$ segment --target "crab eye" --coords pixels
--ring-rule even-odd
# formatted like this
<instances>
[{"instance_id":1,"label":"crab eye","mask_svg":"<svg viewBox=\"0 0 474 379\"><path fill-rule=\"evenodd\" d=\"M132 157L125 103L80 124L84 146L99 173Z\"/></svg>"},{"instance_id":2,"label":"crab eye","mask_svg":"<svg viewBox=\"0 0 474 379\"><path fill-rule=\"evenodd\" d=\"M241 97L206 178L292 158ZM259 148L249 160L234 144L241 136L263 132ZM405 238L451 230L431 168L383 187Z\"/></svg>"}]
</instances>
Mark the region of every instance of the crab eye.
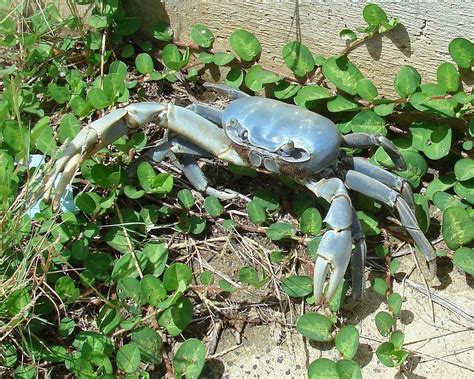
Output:
<instances>
[{"instance_id":1,"label":"crab eye","mask_svg":"<svg viewBox=\"0 0 474 379\"><path fill-rule=\"evenodd\" d=\"M283 154L288 156L292 155L295 149L294 141L290 140L284 144L281 148L281 150Z\"/></svg>"},{"instance_id":2,"label":"crab eye","mask_svg":"<svg viewBox=\"0 0 474 379\"><path fill-rule=\"evenodd\" d=\"M248 131L246 130L242 130L240 134L240 137L242 141L248 141Z\"/></svg>"}]
</instances>

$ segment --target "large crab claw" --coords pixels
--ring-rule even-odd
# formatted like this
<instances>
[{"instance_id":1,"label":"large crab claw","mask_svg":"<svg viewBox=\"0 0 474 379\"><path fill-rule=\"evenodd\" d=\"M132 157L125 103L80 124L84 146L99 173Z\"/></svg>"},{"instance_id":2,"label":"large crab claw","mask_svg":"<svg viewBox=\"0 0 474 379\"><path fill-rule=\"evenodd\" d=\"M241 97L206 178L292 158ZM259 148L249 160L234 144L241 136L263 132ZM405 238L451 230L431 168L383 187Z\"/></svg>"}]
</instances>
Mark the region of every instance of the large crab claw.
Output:
<instances>
[{"instance_id":1,"label":"large crab claw","mask_svg":"<svg viewBox=\"0 0 474 379\"><path fill-rule=\"evenodd\" d=\"M53 165L51 174L46 175L36 192L38 195L34 201L43 195L44 200L48 202L52 196L53 209L57 209L58 204L65 189L74 176L77 169L83 161L101 149L112 143L120 137L143 126L148 122L155 121L161 127L169 129L170 131L183 137L191 143L207 151L213 156L242 166L246 164L232 147L230 142L223 130L216 125L190 110L171 104L165 105L154 102L133 104L113 111L104 117L93 122L82 130L73 140L63 147ZM53 188L58 177L60 178L57 185Z\"/></svg>"}]
</instances>

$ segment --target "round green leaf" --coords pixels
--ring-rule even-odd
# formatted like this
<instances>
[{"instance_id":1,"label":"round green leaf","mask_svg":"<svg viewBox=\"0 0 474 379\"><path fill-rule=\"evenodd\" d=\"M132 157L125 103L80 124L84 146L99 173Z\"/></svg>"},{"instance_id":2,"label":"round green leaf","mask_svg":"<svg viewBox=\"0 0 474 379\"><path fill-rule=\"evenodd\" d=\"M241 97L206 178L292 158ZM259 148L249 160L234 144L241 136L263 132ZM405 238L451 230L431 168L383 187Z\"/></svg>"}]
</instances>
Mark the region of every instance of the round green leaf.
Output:
<instances>
[{"instance_id":1,"label":"round green leaf","mask_svg":"<svg viewBox=\"0 0 474 379\"><path fill-rule=\"evenodd\" d=\"M388 104L381 104L374 107L373 110L378 116L384 117L389 115L393 113L394 108L394 104L392 103Z\"/></svg>"},{"instance_id":2,"label":"round green leaf","mask_svg":"<svg viewBox=\"0 0 474 379\"><path fill-rule=\"evenodd\" d=\"M455 62L461 67L465 69L469 69L474 59L474 44L468 40L464 38L454 38L450 43L448 47L448 51Z\"/></svg>"},{"instance_id":3,"label":"round green leaf","mask_svg":"<svg viewBox=\"0 0 474 379\"><path fill-rule=\"evenodd\" d=\"M455 250L470 243L474 238L474 221L470 216L466 210L459 206L451 206L444 211L442 223L442 233L446 244L450 249Z\"/></svg>"},{"instance_id":4,"label":"round green leaf","mask_svg":"<svg viewBox=\"0 0 474 379\"><path fill-rule=\"evenodd\" d=\"M377 115L371 110L359 112L352 120L351 123L353 133L354 132L360 132L374 134L380 134L386 136L387 132L385 125L385 121L381 117Z\"/></svg>"},{"instance_id":5,"label":"round green leaf","mask_svg":"<svg viewBox=\"0 0 474 379\"><path fill-rule=\"evenodd\" d=\"M257 286L260 281L258 275L257 271L252 267L244 267L239 270L239 281L242 283L251 284L249 285Z\"/></svg>"},{"instance_id":6,"label":"round green leaf","mask_svg":"<svg viewBox=\"0 0 474 379\"><path fill-rule=\"evenodd\" d=\"M200 282L204 285L209 285L213 284L214 280L214 276L212 272L210 271L203 271L200 275Z\"/></svg>"},{"instance_id":7,"label":"round green leaf","mask_svg":"<svg viewBox=\"0 0 474 379\"><path fill-rule=\"evenodd\" d=\"M168 44L163 48L162 53L162 59L165 66L172 70L176 70L177 71L182 69L188 62L189 58L185 59L181 53L176 45L172 44Z\"/></svg>"},{"instance_id":8,"label":"round green leaf","mask_svg":"<svg viewBox=\"0 0 474 379\"><path fill-rule=\"evenodd\" d=\"M242 84L244 80L244 71L240 68L236 67L232 67L226 76L225 83L230 86L235 88L239 88Z\"/></svg>"},{"instance_id":9,"label":"round green leaf","mask_svg":"<svg viewBox=\"0 0 474 379\"><path fill-rule=\"evenodd\" d=\"M400 97L404 98L408 97L414 93L421 84L421 77L417 70L412 67L407 65L402 67L399 71L394 81L394 86L396 91Z\"/></svg>"},{"instance_id":10,"label":"round green leaf","mask_svg":"<svg viewBox=\"0 0 474 379\"><path fill-rule=\"evenodd\" d=\"M338 95L333 99L329 100L327 104L328 111L334 113L339 112L343 112L356 111L360 109L360 105L356 103L348 98L340 95Z\"/></svg>"},{"instance_id":11,"label":"round green leaf","mask_svg":"<svg viewBox=\"0 0 474 379\"><path fill-rule=\"evenodd\" d=\"M80 125L78 119L74 115L69 113L64 115L61 119L58 135L60 142L63 143L68 139L70 140L78 134L80 130Z\"/></svg>"},{"instance_id":12,"label":"round green leaf","mask_svg":"<svg viewBox=\"0 0 474 379\"><path fill-rule=\"evenodd\" d=\"M200 24L196 24L191 28L191 32L190 32L193 42L204 48L209 48L213 45L214 37L212 33L205 25Z\"/></svg>"},{"instance_id":13,"label":"round green leaf","mask_svg":"<svg viewBox=\"0 0 474 379\"><path fill-rule=\"evenodd\" d=\"M339 36L341 39L348 40L352 42L356 40L357 38L355 32L349 29L344 29L340 31Z\"/></svg>"},{"instance_id":14,"label":"round green leaf","mask_svg":"<svg viewBox=\"0 0 474 379\"><path fill-rule=\"evenodd\" d=\"M261 51L261 46L258 40L255 35L248 31L243 29L237 29L231 34L230 39L230 44L235 53L243 60L249 62L255 59Z\"/></svg>"},{"instance_id":15,"label":"round green leaf","mask_svg":"<svg viewBox=\"0 0 474 379\"><path fill-rule=\"evenodd\" d=\"M214 218L218 217L224 213L224 208L217 197L213 195L209 195L204 201L204 205L205 209L210 216Z\"/></svg>"},{"instance_id":16,"label":"round green leaf","mask_svg":"<svg viewBox=\"0 0 474 379\"><path fill-rule=\"evenodd\" d=\"M373 291L382 296L385 296L388 290L388 287L386 282L384 278L374 278L373 282L372 283L372 287Z\"/></svg>"},{"instance_id":17,"label":"round green leaf","mask_svg":"<svg viewBox=\"0 0 474 379\"><path fill-rule=\"evenodd\" d=\"M245 83L248 88L253 91L258 91L262 89L265 84L275 83L281 79L279 75L263 69L261 65L253 65L247 72L245 79Z\"/></svg>"},{"instance_id":18,"label":"round green leaf","mask_svg":"<svg viewBox=\"0 0 474 379\"><path fill-rule=\"evenodd\" d=\"M474 277L474 249L466 247L461 247L454 252L453 258L453 262L456 266Z\"/></svg>"},{"instance_id":19,"label":"round green leaf","mask_svg":"<svg viewBox=\"0 0 474 379\"><path fill-rule=\"evenodd\" d=\"M136 372L139 368L140 362L141 357L139 348L134 344L127 344L121 347L118 352L116 357L117 367L122 371L128 374L132 374Z\"/></svg>"},{"instance_id":20,"label":"round green leaf","mask_svg":"<svg viewBox=\"0 0 474 379\"><path fill-rule=\"evenodd\" d=\"M474 204L474 178L465 181L461 181L456 183L454 187L454 190L456 194L467 201L472 204Z\"/></svg>"},{"instance_id":21,"label":"round green leaf","mask_svg":"<svg viewBox=\"0 0 474 379\"><path fill-rule=\"evenodd\" d=\"M193 195L191 191L187 189L183 189L179 191L177 195L178 201L181 207L188 209L190 209L194 204L195 200Z\"/></svg>"},{"instance_id":22,"label":"round green leaf","mask_svg":"<svg viewBox=\"0 0 474 379\"><path fill-rule=\"evenodd\" d=\"M93 88L90 88L87 94L87 100L96 110L100 110L105 108L110 105L110 102L107 96L104 91L98 88L91 87Z\"/></svg>"},{"instance_id":23,"label":"round green leaf","mask_svg":"<svg viewBox=\"0 0 474 379\"><path fill-rule=\"evenodd\" d=\"M250 221L254 224L258 225L263 223L267 220L267 215L265 209L260 202L256 201L257 200L253 200L246 204L246 206L247 212L249 216Z\"/></svg>"},{"instance_id":24,"label":"round green leaf","mask_svg":"<svg viewBox=\"0 0 474 379\"><path fill-rule=\"evenodd\" d=\"M313 279L308 276L292 276L285 278L282 282L282 289L284 293L293 298L305 297L311 294L313 290Z\"/></svg>"},{"instance_id":25,"label":"round green leaf","mask_svg":"<svg viewBox=\"0 0 474 379\"><path fill-rule=\"evenodd\" d=\"M171 265L167 268L164 274L163 279L164 286L168 291L172 291L177 289L180 281L182 280L186 282L187 285L191 284L192 280L192 271L187 265L178 262Z\"/></svg>"},{"instance_id":26,"label":"round green leaf","mask_svg":"<svg viewBox=\"0 0 474 379\"><path fill-rule=\"evenodd\" d=\"M280 81L282 82L278 83L274 90L273 94L274 94L275 98L282 100L288 99L296 95L300 89L302 85L287 82L285 81Z\"/></svg>"},{"instance_id":27,"label":"round green leaf","mask_svg":"<svg viewBox=\"0 0 474 379\"><path fill-rule=\"evenodd\" d=\"M200 52L198 56L199 61L205 64L212 63L214 58L214 55L210 53L203 51L204 52Z\"/></svg>"},{"instance_id":28,"label":"round green leaf","mask_svg":"<svg viewBox=\"0 0 474 379\"><path fill-rule=\"evenodd\" d=\"M395 365L392 358L393 353L395 349L394 345L390 342L384 342L378 348L377 347L376 354L381 363L388 367L394 367Z\"/></svg>"},{"instance_id":29,"label":"round green leaf","mask_svg":"<svg viewBox=\"0 0 474 379\"><path fill-rule=\"evenodd\" d=\"M159 302L166 298L167 292L163 285L162 281L154 276L149 274L143 277L140 282L140 286L143 296L143 301L154 306L158 306Z\"/></svg>"},{"instance_id":30,"label":"round green leaf","mask_svg":"<svg viewBox=\"0 0 474 379\"><path fill-rule=\"evenodd\" d=\"M173 36L173 31L171 27L166 23L162 21L160 21L153 25L152 32L153 37L161 41L167 42L172 40Z\"/></svg>"},{"instance_id":31,"label":"round green leaf","mask_svg":"<svg viewBox=\"0 0 474 379\"><path fill-rule=\"evenodd\" d=\"M305 86L300 89L294 99L295 104L299 106L307 109L311 109L319 105L321 99L327 99L333 97L333 95L327 89L317 85L308 85L310 86Z\"/></svg>"},{"instance_id":32,"label":"round green leaf","mask_svg":"<svg viewBox=\"0 0 474 379\"><path fill-rule=\"evenodd\" d=\"M171 307L167 308L164 312L159 315L158 320L159 325L166 328L167 332L173 337L178 335L182 333L187 327L191 322L193 318L193 307L191 301L182 295Z\"/></svg>"},{"instance_id":33,"label":"round green leaf","mask_svg":"<svg viewBox=\"0 0 474 379\"><path fill-rule=\"evenodd\" d=\"M453 64L448 62L444 62L438 66L437 73L437 80L440 85L448 92L455 92L459 88L460 82L460 77L458 72L456 68Z\"/></svg>"},{"instance_id":34,"label":"round green leaf","mask_svg":"<svg viewBox=\"0 0 474 379\"><path fill-rule=\"evenodd\" d=\"M357 82L363 78L363 76L359 69L353 64L349 60L346 56L341 56L339 57L332 57L327 59L322 66L324 76L334 84L337 88L346 92L352 95L357 95Z\"/></svg>"},{"instance_id":35,"label":"round green leaf","mask_svg":"<svg viewBox=\"0 0 474 379\"><path fill-rule=\"evenodd\" d=\"M361 368L360 370L359 364L351 360L345 359L341 360L340 360L336 363L336 367L339 377L339 379L362 379Z\"/></svg>"},{"instance_id":36,"label":"round green leaf","mask_svg":"<svg viewBox=\"0 0 474 379\"><path fill-rule=\"evenodd\" d=\"M394 320L392 316L388 313L384 311L383 311L376 313L375 319L375 323L377 328L381 335L385 337L389 335L390 330L394 324Z\"/></svg>"},{"instance_id":37,"label":"round green leaf","mask_svg":"<svg viewBox=\"0 0 474 379\"><path fill-rule=\"evenodd\" d=\"M340 329L336 337L335 343L336 347L341 354L347 359L352 359L355 355L357 351L359 343L359 333L356 327L350 325L346 325Z\"/></svg>"},{"instance_id":38,"label":"round green leaf","mask_svg":"<svg viewBox=\"0 0 474 379\"><path fill-rule=\"evenodd\" d=\"M216 52L213 57L213 61L216 65L221 66L227 65L235 59L234 55L224 52Z\"/></svg>"},{"instance_id":39,"label":"round green leaf","mask_svg":"<svg viewBox=\"0 0 474 379\"><path fill-rule=\"evenodd\" d=\"M136 56L135 60L135 64L138 71L142 74L150 74L153 72L154 68L153 61L151 57L148 53L141 53Z\"/></svg>"},{"instance_id":40,"label":"round green leaf","mask_svg":"<svg viewBox=\"0 0 474 379\"><path fill-rule=\"evenodd\" d=\"M394 345L395 349L401 349L403 345L404 341L404 335L401 331L397 331L392 332L390 336L390 342Z\"/></svg>"},{"instance_id":41,"label":"round green leaf","mask_svg":"<svg viewBox=\"0 0 474 379\"><path fill-rule=\"evenodd\" d=\"M388 296L387 303L394 316L397 316L400 312L402 304L402 296L397 293L393 293Z\"/></svg>"},{"instance_id":42,"label":"round green leaf","mask_svg":"<svg viewBox=\"0 0 474 379\"><path fill-rule=\"evenodd\" d=\"M318 235L321 230L322 224L322 220L321 216L319 212L316 208L307 208L303 213L299 219L300 227L302 233L307 234Z\"/></svg>"},{"instance_id":43,"label":"round green leaf","mask_svg":"<svg viewBox=\"0 0 474 379\"><path fill-rule=\"evenodd\" d=\"M314 361L309 365L308 370L308 379L339 379L339 376L335 362L329 359L325 358L319 358Z\"/></svg>"},{"instance_id":44,"label":"round green leaf","mask_svg":"<svg viewBox=\"0 0 474 379\"><path fill-rule=\"evenodd\" d=\"M378 96L378 92L377 89L370 80L366 79L362 79L357 82L357 86L356 87L358 95L362 98L368 101L372 101L374 99Z\"/></svg>"},{"instance_id":45,"label":"round green leaf","mask_svg":"<svg viewBox=\"0 0 474 379\"><path fill-rule=\"evenodd\" d=\"M306 337L319 342L327 342L333 339L331 332L333 326L333 322L326 317L320 314L316 313L309 312L299 317L297 321L296 327L299 333Z\"/></svg>"},{"instance_id":46,"label":"round green leaf","mask_svg":"<svg viewBox=\"0 0 474 379\"><path fill-rule=\"evenodd\" d=\"M203 342L193 338L187 340L182 344L181 344L173 358L173 365L174 373L177 378L186 377L186 379L198 379L204 366L206 352Z\"/></svg>"},{"instance_id":47,"label":"round green leaf","mask_svg":"<svg viewBox=\"0 0 474 379\"><path fill-rule=\"evenodd\" d=\"M283 222L278 222L273 224L267 229L266 233L267 237L271 239L273 241L277 241L286 238L290 238L295 235L295 231L291 225L287 223Z\"/></svg>"},{"instance_id":48,"label":"round green leaf","mask_svg":"<svg viewBox=\"0 0 474 379\"><path fill-rule=\"evenodd\" d=\"M286 44L282 49L282 56L284 60L287 65L295 75L295 76L302 77L304 76L313 70L315 66L313 57L311 53L307 47L302 43L297 41L293 41Z\"/></svg>"},{"instance_id":49,"label":"round green leaf","mask_svg":"<svg viewBox=\"0 0 474 379\"><path fill-rule=\"evenodd\" d=\"M436 179L431 182L428 186L425 193L426 197L430 200L433 201L433 196L434 196L436 192L444 191L453 187L456 182L456 178L455 178L454 174L445 174L447 175L443 175Z\"/></svg>"},{"instance_id":50,"label":"round green leaf","mask_svg":"<svg viewBox=\"0 0 474 379\"><path fill-rule=\"evenodd\" d=\"M464 209L467 208L467 205L463 203L452 195L448 193L440 191L439 191L435 193L433 197L433 201L434 205L444 212L447 208L454 206L458 206Z\"/></svg>"},{"instance_id":51,"label":"round green leaf","mask_svg":"<svg viewBox=\"0 0 474 379\"><path fill-rule=\"evenodd\" d=\"M369 4L364 7L363 12L363 17L367 24L371 26L373 25L377 26L381 24L383 23L381 22L388 22L388 19L386 14L383 9L379 6L375 4Z\"/></svg>"},{"instance_id":52,"label":"round green leaf","mask_svg":"<svg viewBox=\"0 0 474 379\"><path fill-rule=\"evenodd\" d=\"M124 78L120 74L116 73L111 73L104 77L103 85L103 89L108 98L112 100L119 97L124 93L125 89L125 85Z\"/></svg>"},{"instance_id":53,"label":"round green leaf","mask_svg":"<svg viewBox=\"0 0 474 379\"><path fill-rule=\"evenodd\" d=\"M136 345L140 352L141 360L150 363L155 364L159 364L161 361L161 353L162 339L160 335L153 329L145 326L139 330L131 333L131 337L132 343Z\"/></svg>"},{"instance_id":54,"label":"round green leaf","mask_svg":"<svg viewBox=\"0 0 474 379\"><path fill-rule=\"evenodd\" d=\"M474 159L468 158L463 158L459 160L455 163L454 169L455 175L458 180L463 181L468 180L472 178L474 178Z\"/></svg>"},{"instance_id":55,"label":"round green leaf","mask_svg":"<svg viewBox=\"0 0 474 379\"><path fill-rule=\"evenodd\" d=\"M415 206L415 215L421 230L426 233L430 225L430 217L428 200L426 196L419 194L414 194Z\"/></svg>"}]
</instances>

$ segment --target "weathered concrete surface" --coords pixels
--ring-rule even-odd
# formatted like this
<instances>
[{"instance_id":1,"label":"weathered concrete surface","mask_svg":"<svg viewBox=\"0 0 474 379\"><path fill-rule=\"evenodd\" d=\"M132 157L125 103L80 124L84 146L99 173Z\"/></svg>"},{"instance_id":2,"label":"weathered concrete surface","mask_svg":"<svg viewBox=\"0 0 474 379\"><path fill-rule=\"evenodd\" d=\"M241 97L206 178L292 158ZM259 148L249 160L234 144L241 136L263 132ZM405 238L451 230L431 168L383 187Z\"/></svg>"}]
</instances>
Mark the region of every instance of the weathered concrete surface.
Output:
<instances>
[{"instance_id":1,"label":"weathered concrete surface","mask_svg":"<svg viewBox=\"0 0 474 379\"><path fill-rule=\"evenodd\" d=\"M361 15L365 1L286 1L262 0L258 1L200 0L129 0L129 13L138 14L145 19L145 32L151 30L151 26L159 19L169 21L175 31L175 36L178 40L190 42L189 32L193 24L202 23L208 26L216 37L215 48L220 49L229 49L228 38L236 28L246 28L257 35L262 45L262 63L267 67L289 73L280 55L281 48L289 41L300 39L314 54L331 55L339 53L345 47L345 42L338 37L339 31L345 28L354 29L366 25ZM379 2L389 17L399 17L403 24L382 37L379 36L352 52L350 57L361 69L365 76L379 86L383 95L393 93L392 82L401 65L408 64L417 68L425 80L436 80L436 68L440 62L450 59L448 52L448 43L456 37L474 38L474 19L471 1L409 1L383 1Z\"/></svg>"}]
</instances>

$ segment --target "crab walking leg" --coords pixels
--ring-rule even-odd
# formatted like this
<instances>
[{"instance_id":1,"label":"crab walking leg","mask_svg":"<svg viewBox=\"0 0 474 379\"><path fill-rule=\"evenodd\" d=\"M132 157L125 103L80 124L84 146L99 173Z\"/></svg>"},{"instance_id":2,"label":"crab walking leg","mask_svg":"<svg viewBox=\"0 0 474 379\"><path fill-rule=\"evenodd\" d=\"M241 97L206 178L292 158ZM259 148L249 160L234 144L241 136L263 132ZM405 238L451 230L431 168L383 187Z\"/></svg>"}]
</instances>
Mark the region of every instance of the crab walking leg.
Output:
<instances>
[{"instance_id":1,"label":"crab walking leg","mask_svg":"<svg viewBox=\"0 0 474 379\"><path fill-rule=\"evenodd\" d=\"M222 126L222 115L223 111L205 104L199 103L195 103L190 105L186 108L210 121L217 125Z\"/></svg>"},{"instance_id":2,"label":"crab walking leg","mask_svg":"<svg viewBox=\"0 0 474 379\"><path fill-rule=\"evenodd\" d=\"M157 163L161 162L166 157L170 158L171 162L176 166L183 171L183 173L190 182L192 186L199 191L208 193L210 195L214 195L223 200L227 200L235 197L237 194L229 190L221 191L210 186L204 174L196 161L195 157L206 157L211 158L211 156L204 150L186 141L179 137L174 136L168 141L158 146L152 150L146 153L150 157Z\"/></svg>"},{"instance_id":3,"label":"crab walking leg","mask_svg":"<svg viewBox=\"0 0 474 379\"><path fill-rule=\"evenodd\" d=\"M382 146L387 153L393 161L395 165L398 170L406 170L406 165L403 158L398 149L393 143L392 141L382 135L378 134L360 133L353 133L342 136L343 144L348 147L360 148L364 148L372 146Z\"/></svg>"},{"instance_id":4,"label":"crab walking leg","mask_svg":"<svg viewBox=\"0 0 474 379\"><path fill-rule=\"evenodd\" d=\"M431 244L420 229L414 213L401 195L401 194L382 183L359 172L348 170L346 174L345 181L347 187L384 203L389 206L396 208L399 214L401 222L416 243L427 260L430 270L430 274L434 277L436 270L435 262L436 256L435 250Z\"/></svg>"},{"instance_id":5,"label":"crab walking leg","mask_svg":"<svg viewBox=\"0 0 474 379\"><path fill-rule=\"evenodd\" d=\"M352 224L352 237L355 247L351 259L352 290L352 296L354 300L360 299L363 296L365 284L365 278L364 273L366 265L367 248L365 238L361 224L353 207L352 210L353 219Z\"/></svg>"},{"instance_id":6,"label":"crab walking leg","mask_svg":"<svg viewBox=\"0 0 474 379\"><path fill-rule=\"evenodd\" d=\"M322 300L324 284L330 270L332 270L330 277L328 289L325 297L327 300L331 299L340 283L343 279L350 259L352 246L351 229L353 215L351 202L344 184L340 179L334 178L324 179L317 182L311 181L306 182L305 186L313 192L316 196L324 198L331 204L324 221L325 221L330 229L325 232L318 248L314 272L314 297L316 304Z\"/></svg>"},{"instance_id":7,"label":"crab walking leg","mask_svg":"<svg viewBox=\"0 0 474 379\"><path fill-rule=\"evenodd\" d=\"M249 97L252 96L236 88L231 87L223 84L219 84L207 82L203 84L205 88L211 89L212 90L218 93L228 96L233 100L245 97Z\"/></svg>"},{"instance_id":8,"label":"crab walking leg","mask_svg":"<svg viewBox=\"0 0 474 379\"><path fill-rule=\"evenodd\" d=\"M413 193L410 184L404 179L390 172L372 164L361 158L355 157L346 159L345 160L350 166L351 169L364 174L384 184L400 193L403 198L408 204L414 212L415 206Z\"/></svg>"}]
</instances>

